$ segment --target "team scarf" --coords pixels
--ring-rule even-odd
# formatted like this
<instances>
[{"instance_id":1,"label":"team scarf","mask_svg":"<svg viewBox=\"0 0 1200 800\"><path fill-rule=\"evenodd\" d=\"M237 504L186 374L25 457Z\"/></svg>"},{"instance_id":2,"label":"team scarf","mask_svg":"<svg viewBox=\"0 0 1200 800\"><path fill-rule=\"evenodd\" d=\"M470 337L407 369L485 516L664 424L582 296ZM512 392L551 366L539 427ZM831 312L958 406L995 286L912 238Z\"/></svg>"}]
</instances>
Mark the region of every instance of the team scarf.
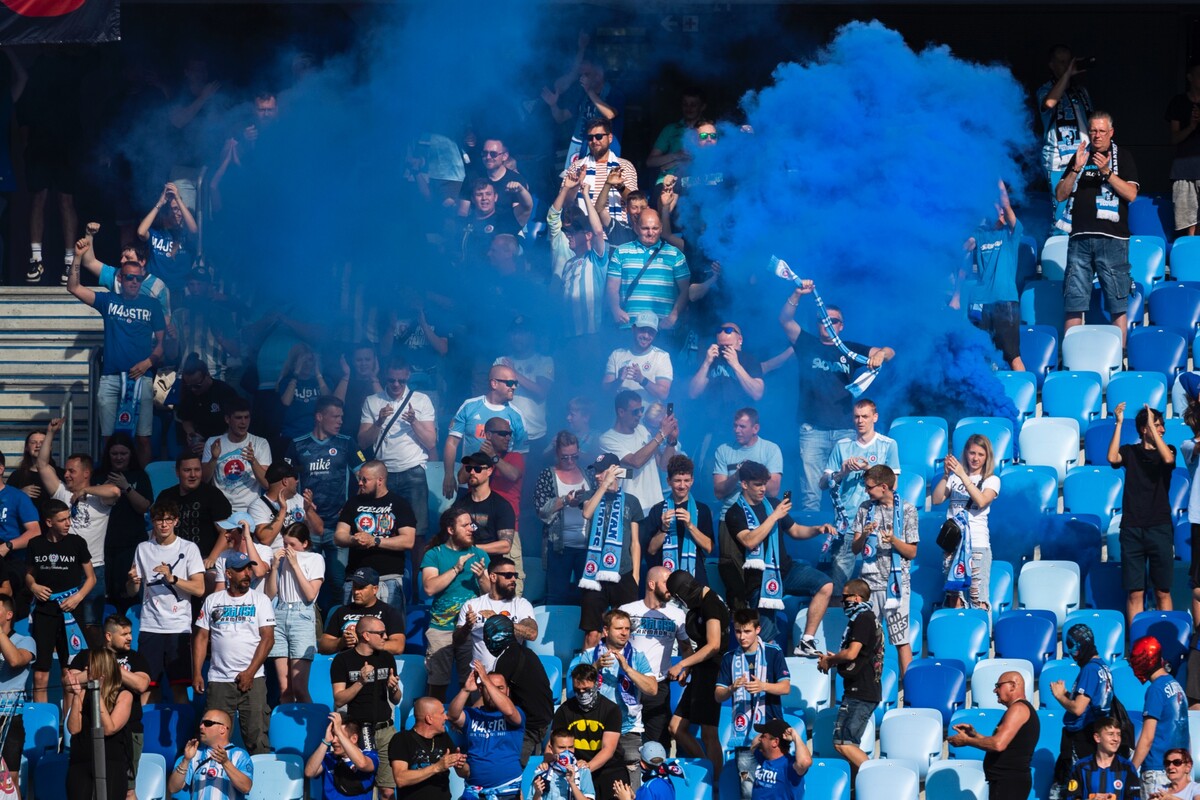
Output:
<instances>
[{"instance_id":1,"label":"team scarf","mask_svg":"<svg viewBox=\"0 0 1200 800\"><path fill-rule=\"evenodd\" d=\"M831 473L829 492L835 516L834 531L825 535L820 558L820 563L832 563L832 547L835 541L844 540L845 534L852 526L840 494L840 482L835 475Z\"/></svg>"},{"instance_id":2,"label":"team scarf","mask_svg":"<svg viewBox=\"0 0 1200 800\"><path fill-rule=\"evenodd\" d=\"M814 287L812 295L821 317L821 321L832 343L844 356L862 365L868 365L869 357L850 350L837 334L821 296ZM854 398L861 397L879 374L880 367L869 367L845 387ZM792 281L798 288L804 281L791 270L788 263L772 255L770 265L776 276Z\"/></svg>"},{"instance_id":3,"label":"team scarf","mask_svg":"<svg viewBox=\"0 0 1200 800\"><path fill-rule=\"evenodd\" d=\"M640 705L640 691L625 671L618 663L617 668L616 690L622 701L627 708ZM603 641L592 650L592 663L598 667L597 689L602 688L605 677L604 672L599 667L600 656L607 651L607 645ZM627 642L622 651L622 655L626 663L631 663L634 655L634 649L631 642Z\"/></svg>"},{"instance_id":4,"label":"team scarf","mask_svg":"<svg viewBox=\"0 0 1200 800\"><path fill-rule=\"evenodd\" d=\"M889 575L887 582L885 608L887 610L898 609L901 605L903 586L901 563L901 557L895 549L891 547L891 561ZM902 538L904 527L904 501L897 495L893 495L893 521L892 534L894 538ZM875 561L878 557L879 546L878 525L868 536L864 545L863 554L864 561ZM870 523L874 521L877 504L872 502L868 509L866 522Z\"/></svg>"},{"instance_id":5,"label":"team scarf","mask_svg":"<svg viewBox=\"0 0 1200 800\"><path fill-rule=\"evenodd\" d=\"M142 392L142 380L130 377L127 372L120 373L121 389L114 428L114 432L123 432L132 437L136 436L139 418Z\"/></svg>"},{"instance_id":6,"label":"team scarf","mask_svg":"<svg viewBox=\"0 0 1200 800\"><path fill-rule=\"evenodd\" d=\"M872 604L868 601L860 601L849 606L844 609L848 620L852 622L856 620L863 612L872 610ZM843 642L843 648L846 644L846 639L844 635ZM849 628L846 628L846 634L850 633Z\"/></svg>"},{"instance_id":7,"label":"team scarf","mask_svg":"<svg viewBox=\"0 0 1200 800\"><path fill-rule=\"evenodd\" d=\"M972 555L972 550L970 540L970 523L967 508L963 506L952 518L962 532L959 544L951 558L944 591L961 593L966 606L971 607L970 592L972 581L970 564Z\"/></svg>"},{"instance_id":8,"label":"team scarf","mask_svg":"<svg viewBox=\"0 0 1200 800\"><path fill-rule=\"evenodd\" d=\"M520 797L522 776L518 776L497 786L491 787L485 787L478 785L467 785L462 795L463 800L490 800L502 798L513 798Z\"/></svg>"},{"instance_id":9,"label":"team scarf","mask_svg":"<svg viewBox=\"0 0 1200 800\"><path fill-rule=\"evenodd\" d=\"M63 611L63 620L69 658L73 658L85 649L84 645L85 641L80 627L73 614L67 611ZM60 601L78 593L81 587L75 587L51 595L47 602L59 605Z\"/></svg>"},{"instance_id":10,"label":"team scarf","mask_svg":"<svg viewBox=\"0 0 1200 800\"><path fill-rule=\"evenodd\" d=\"M607 493L603 496L591 521L589 542L583 575L578 585L581 589L600 590L600 582L617 583L620 579L619 568L623 546L624 530L625 492L619 491L611 496ZM602 530L600 520L608 518Z\"/></svg>"},{"instance_id":11,"label":"team scarf","mask_svg":"<svg viewBox=\"0 0 1200 800\"><path fill-rule=\"evenodd\" d=\"M666 527L662 550L662 566L670 571L682 570L692 575L696 574L697 555L695 542L692 537L678 532L679 522L674 522ZM685 506L693 525L697 523L697 506L690 492ZM674 512L678 506L670 494L665 500L666 511Z\"/></svg>"},{"instance_id":12,"label":"team scarf","mask_svg":"<svg viewBox=\"0 0 1200 800\"><path fill-rule=\"evenodd\" d=\"M776 533L777 525L773 525L766 538L748 553L743 568L763 572L758 604L759 609L784 609L782 585L779 564L778 539ZM740 494L738 501L744 511L749 531L757 528L761 525L757 516L750 505ZM762 503L768 515L774 511L770 503L764 496Z\"/></svg>"},{"instance_id":13,"label":"team scarf","mask_svg":"<svg viewBox=\"0 0 1200 800\"><path fill-rule=\"evenodd\" d=\"M732 747L750 747L755 736L754 725L764 724L766 710L765 693L752 693L743 686L738 686L733 692L732 700L733 722L735 738ZM746 654L739 646L732 654L732 681L735 685L740 677L763 682L767 680L765 645L760 637L757 641L757 657L752 671Z\"/></svg>"},{"instance_id":14,"label":"team scarf","mask_svg":"<svg viewBox=\"0 0 1200 800\"><path fill-rule=\"evenodd\" d=\"M1096 213L1097 219L1115 223L1120 221L1120 199L1112 189L1110 184L1105 182L1096 198ZM1111 159L1110 164L1110 173L1119 175L1118 160L1118 145L1113 141L1110 146ZM1083 171L1092 170L1100 171L1090 163L1082 169L1079 176L1081 180ZM1077 178L1072 189L1071 195L1073 199L1080 182Z\"/></svg>"},{"instance_id":15,"label":"team scarf","mask_svg":"<svg viewBox=\"0 0 1200 800\"><path fill-rule=\"evenodd\" d=\"M577 759L568 749L554 755L553 760L548 763L544 763L535 770L535 779L541 778L549 783L553 777L551 773L555 773L566 778L568 767L577 765ZM579 787L579 770L576 769L574 785Z\"/></svg>"},{"instance_id":16,"label":"team scarf","mask_svg":"<svg viewBox=\"0 0 1200 800\"><path fill-rule=\"evenodd\" d=\"M644 786L653 780L657 779L668 780L672 776L682 778L686 786L688 783L687 778L682 768L674 759L669 759L657 764L652 764L646 767L642 771L642 781ZM656 796L652 791L650 796Z\"/></svg>"}]
</instances>

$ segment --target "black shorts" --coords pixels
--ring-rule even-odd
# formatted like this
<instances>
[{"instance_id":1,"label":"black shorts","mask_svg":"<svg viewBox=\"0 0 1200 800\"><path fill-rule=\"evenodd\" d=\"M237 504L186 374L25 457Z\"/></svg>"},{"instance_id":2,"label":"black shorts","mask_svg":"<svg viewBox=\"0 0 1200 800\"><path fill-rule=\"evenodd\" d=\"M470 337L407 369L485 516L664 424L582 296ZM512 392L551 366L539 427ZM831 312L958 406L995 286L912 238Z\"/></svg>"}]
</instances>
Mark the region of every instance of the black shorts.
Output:
<instances>
[{"instance_id":1,"label":"black shorts","mask_svg":"<svg viewBox=\"0 0 1200 800\"><path fill-rule=\"evenodd\" d=\"M138 637L138 651L147 661L152 682L162 688L169 684L190 684L192 680L191 649L191 633L178 633L172 634L141 631Z\"/></svg>"},{"instance_id":2,"label":"black shorts","mask_svg":"<svg viewBox=\"0 0 1200 800\"><path fill-rule=\"evenodd\" d=\"M30 633L36 645L36 655L33 666L35 672L50 672L53 660L53 656L57 651L60 667L65 668L69 662L67 640L63 613L42 613L35 609L30 616Z\"/></svg>"},{"instance_id":3,"label":"black shorts","mask_svg":"<svg viewBox=\"0 0 1200 800\"><path fill-rule=\"evenodd\" d=\"M33 193L48 189L65 194L75 194L79 172L77 153L78 145L55 134L52 128L46 127L31 132L25 154L25 175L28 189Z\"/></svg>"},{"instance_id":4,"label":"black shorts","mask_svg":"<svg viewBox=\"0 0 1200 800\"><path fill-rule=\"evenodd\" d=\"M603 616L608 610L637 600L637 586L631 573L622 576L619 582L615 583L602 582L598 590L585 589L581 591L580 605L581 611L579 629L585 632L603 630Z\"/></svg>"},{"instance_id":5,"label":"black shorts","mask_svg":"<svg viewBox=\"0 0 1200 800\"><path fill-rule=\"evenodd\" d=\"M1149 563L1150 580L1155 591L1170 592L1172 586L1174 569L1173 526L1168 524L1149 527L1122 527L1119 532L1123 585L1126 592L1145 590L1147 562Z\"/></svg>"},{"instance_id":6,"label":"black shorts","mask_svg":"<svg viewBox=\"0 0 1200 800\"><path fill-rule=\"evenodd\" d=\"M674 715L687 720L694 724L715 726L719 724L721 704L715 700L715 691L720 667L718 661L710 659L692 667L689 673L689 681L676 707Z\"/></svg>"},{"instance_id":7,"label":"black shorts","mask_svg":"<svg viewBox=\"0 0 1200 800\"><path fill-rule=\"evenodd\" d=\"M1002 352L1004 360L1010 364L1015 359L1020 357L1019 322L1019 304L1015 302L997 302L982 305L982 327L990 333L994 345Z\"/></svg>"},{"instance_id":8,"label":"black shorts","mask_svg":"<svg viewBox=\"0 0 1200 800\"><path fill-rule=\"evenodd\" d=\"M6 765L13 765L9 768L14 772L20 769L20 764L25 737L25 731L21 715L13 715L9 724L9 729L0 753L3 757ZM4 717L0 717L0 725L4 724Z\"/></svg>"}]
</instances>

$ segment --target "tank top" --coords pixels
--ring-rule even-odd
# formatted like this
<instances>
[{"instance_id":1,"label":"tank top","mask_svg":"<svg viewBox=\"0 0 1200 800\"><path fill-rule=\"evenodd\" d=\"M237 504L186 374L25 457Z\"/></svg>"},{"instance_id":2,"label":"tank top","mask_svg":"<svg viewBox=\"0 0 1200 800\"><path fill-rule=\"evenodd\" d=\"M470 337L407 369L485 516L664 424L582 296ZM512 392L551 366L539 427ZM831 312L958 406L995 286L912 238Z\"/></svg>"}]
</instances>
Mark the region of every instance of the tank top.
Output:
<instances>
[{"instance_id":1,"label":"tank top","mask_svg":"<svg viewBox=\"0 0 1200 800\"><path fill-rule=\"evenodd\" d=\"M988 781L1027 778L1031 777L1031 762L1040 734L1040 722L1035 709L1027 700L1022 699L1016 702L1024 705L1029 713L1029 718L1020 728L1005 750L1001 752L988 752L984 759L984 772Z\"/></svg>"}]
</instances>

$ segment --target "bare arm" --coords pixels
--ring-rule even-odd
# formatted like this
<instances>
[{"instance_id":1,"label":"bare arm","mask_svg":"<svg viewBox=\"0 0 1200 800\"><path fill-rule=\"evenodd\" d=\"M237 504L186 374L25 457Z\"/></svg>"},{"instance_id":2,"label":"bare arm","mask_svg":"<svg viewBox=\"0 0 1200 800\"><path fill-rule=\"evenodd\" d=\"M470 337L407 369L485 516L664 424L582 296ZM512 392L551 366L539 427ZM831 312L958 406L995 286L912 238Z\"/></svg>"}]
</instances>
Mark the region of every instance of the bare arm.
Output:
<instances>
[{"instance_id":1,"label":"bare arm","mask_svg":"<svg viewBox=\"0 0 1200 800\"><path fill-rule=\"evenodd\" d=\"M94 307L96 300L96 293L90 288L81 285L79 272L84 252L91 248L91 240L84 238L77 241L75 245L75 254L68 272L67 290L78 299L88 305Z\"/></svg>"},{"instance_id":2,"label":"bare arm","mask_svg":"<svg viewBox=\"0 0 1200 800\"><path fill-rule=\"evenodd\" d=\"M1131 760L1135 768L1140 768L1149 752L1155 736L1158 720L1152 717L1144 717L1140 734Z\"/></svg>"}]
</instances>

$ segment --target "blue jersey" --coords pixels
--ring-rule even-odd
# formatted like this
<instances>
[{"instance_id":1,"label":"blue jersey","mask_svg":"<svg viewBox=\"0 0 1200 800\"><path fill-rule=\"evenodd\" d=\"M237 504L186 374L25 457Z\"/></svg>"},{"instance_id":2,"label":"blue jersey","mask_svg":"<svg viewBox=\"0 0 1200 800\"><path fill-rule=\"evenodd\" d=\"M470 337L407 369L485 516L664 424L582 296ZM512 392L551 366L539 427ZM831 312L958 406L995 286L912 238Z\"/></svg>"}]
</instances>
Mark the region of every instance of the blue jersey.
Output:
<instances>
[{"instance_id":1,"label":"blue jersey","mask_svg":"<svg viewBox=\"0 0 1200 800\"><path fill-rule=\"evenodd\" d=\"M481 707L465 709L468 764L470 768L470 784L487 788L499 786L520 777L522 773L520 758L524 733L525 712L518 709L522 723L513 725L498 711L490 711Z\"/></svg>"},{"instance_id":2,"label":"blue jersey","mask_svg":"<svg viewBox=\"0 0 1200 800\"><path fill-rule=\"evenodd\" d=\"M1083 714L1078 716L1068 711L1063 715L1063 727L1070 732L1080 731L1097 719L1108 715L1112 702L1113 692L1111 675L1104 661L1097 656L1082 667L1071 693L1072 699L1084 694L1090 701Z\"/></svg>"},{"instance_id":3,"label":"blue jersey","mask_svg":"<svg viewBox=\"0 0 1200 800\"><path fill-rule=\"evenodd\" d=\"M243 800L247 796L235 789L223 766L212 757L210 748L201 746L194 757L186 762L185 793L194 800ZM254 774L253 762L247 751L235 745L230 745L225 749L228 758L235 768L253 780ZM184 758L180 757L176 764L184 763Z\"/></svg>"},{"instance_id":4,"label":"blue jersey","mask_svg":"<svg viewBox=\"0 0 1200 800\"><path fill-rule=\"evenodd\" d=\"M461 437L458 458L478 452L484 437L484 427L488 419L495 417L503 417L510 422L513 432L510 450L525 454L529 449L524 419L520 412L510 404L499 406L489 403L483 395L465 400L452 419L450 427L450 434Z\"/></svg>"},{"instance_id":5,"label":"blue jersey","mask_svg":"<svg viewBox=\"0 0 1200 800\"><path fill-rule=\"evenodd\" d=\"M30 522L38 523L40 518L37 510L31 499L22 491L14 487L6 485L0 488L0 541L12 541L24 533L25 526Z\"/></svg>"},{"instance_id":6,"label":"blue jersey","mask_svg":"<svg viewBox=\"0 0 1200 800\"><path fill-rule=\"evenodd\" d=\"M362 750L364 756L372 762L373 766L370 771L360 771L347 756L338 757L330 749L326 752L323 762L324 769L323 780L325 800L370 800L374 794L376 773L379 760L376 750Z\"/></svg>"},{"instance_id":7,"label":"blue jersey","mask_svg":"<svg viewBox=\"0 0 1200 800\"><path fill-rule=\"evenodd\" d=\"M336 526L339 514L349 497L353 476L366 460L351 437L339 434L327 440L319 440L310 433L293 439L284 459L298 471L300 491L311 490L317 513L325 523L326 532L331 533Z\"/></svg>"},{"instance_id":8,"label":"blue jersey","mask_svg":"<svg viewBox=\"0 0 1200 800\"><path fill-rule=\"evenodd\" d=\"M801 800L804 796L804 778L795 771L793 755L784 755L768 761L760 750L755 750L754 754L758 765L754 774L754 784L751 796L753 800Z\"/></svg>"},{"instance_id":9,"label":"blue jersey","mask_svg":"<svg viewBox=\"0 0 1200 800\"><path fill-rule=\"evenodd\" d=\"M165 317L160 303L140 295L131 300L113 292L96 292L93 306L104 320L104 344L103 375L116 375L126 371L136 364L148 358L155 347L154 332L165 331Z\"/></svg>"},{"instance_id":10,"label":"blue jersey","mask_svg":"<svg viewBox=\"0 0 1200 800\"><path fill-rule=\"evenodd\" d=\"M758 659L762 657L765 668L763 675L764 682L775 683L786 679L790 681L790 675L783 652L779 646L773 643L761 643L758 652L745 655L748 677L758 674ZM716 685L725 688L730 688L734 681L734 660L741 648L735 645L735 650L727 653L723 656ZM782 717L781 696L763 692L758 700L764 704L764 721Z\"/></svg>"},{"instance_id":11,"label":"blue jersey","mask_svg":"<svg viewBox=\"0 0 1200 800\"><path fill-rule=\"evenodd\" d=\"M147 243L149 252L147 263L147 271L159 277L169 285L182 286L185 278L192 265L192 256L187 252L188 238L184 228L160 228L156 226L150 229Z\"/></svg>"},{"instance_id":12,"label":"blue jersey","mask_svg":"<svg viewBox=\"0 0 1200 800\"><path fill-rule=\"evenodd\" d=\"M1098 766L1094 755L1077 761L1074 765L1067 785L1066 800L1086 800L1095 794L1104 795L1112 794L1117 800L1141 800L1141 786L1138 772L1127 758L1117 755L1109 767L1103 768Z\"/></svg>"},{"instance_id":13,"label":"blue jersey","mask_svg":"<svg viewBox=\"0 0 1200 800\"><path fill-rule=\"evenodd\" d=\"M876 433L871 442L865 445L859 443L856 437L845 438L836 442L825 467L825 473L835 473L841 470L849 458L865 459L868 468L877 465L887 465L899 474L900 462L896 441L882 434ZM865 469L848 473L840 485L840 497L844 508L848 510L856 509L869 499L864 484Z\"/></svg>"},{"instance_id":14,"label":"blue jersey","mask_svg":"<svg viewBox=\"0 0 1200 800\"><path fill-rule=\"evenodd\" d=\"M1157 723L1150 750L1143 763L1153 769L1159 768L1167 751L1174 748L1190 748L1190 740L1187 703L1184 689L1171 675L1165 674L1152 681L1146 692L1143 716L1156 719Z\"/></svg>"},{"instance_id":15,"label":"blue jersey","mask_svg":"<svg viewBox=\"0 0 1200 800\"><path fill-rule=\"evenodd\" d=\"M153 274L146 274L145 278L140 287L139 294L146 297L157 300L162 306L166 314L170 312L170 292L165 283ZM99 279L99 286L116 293L120 293L120 285L118 279L119 270L115 267L105 264L101 264Z\"/></svg>"},{"instance_id":16,"label":"blue jersey","mask_svg":"<svg viewBox=\"0 0 1200 800\"><path fill-rule=\"evenodd\" d=\"M973 301L980 303L1017 302L1019 298L1017 293L1016 276L1018 265L1018 251L1023 232L1023 228L1019 220L1011 230L1007 225L997 230L992 224L979 227L974 233L975 243L974 258L979 274L979 284L972 297Z\"/></svg>"}]
</instances>

